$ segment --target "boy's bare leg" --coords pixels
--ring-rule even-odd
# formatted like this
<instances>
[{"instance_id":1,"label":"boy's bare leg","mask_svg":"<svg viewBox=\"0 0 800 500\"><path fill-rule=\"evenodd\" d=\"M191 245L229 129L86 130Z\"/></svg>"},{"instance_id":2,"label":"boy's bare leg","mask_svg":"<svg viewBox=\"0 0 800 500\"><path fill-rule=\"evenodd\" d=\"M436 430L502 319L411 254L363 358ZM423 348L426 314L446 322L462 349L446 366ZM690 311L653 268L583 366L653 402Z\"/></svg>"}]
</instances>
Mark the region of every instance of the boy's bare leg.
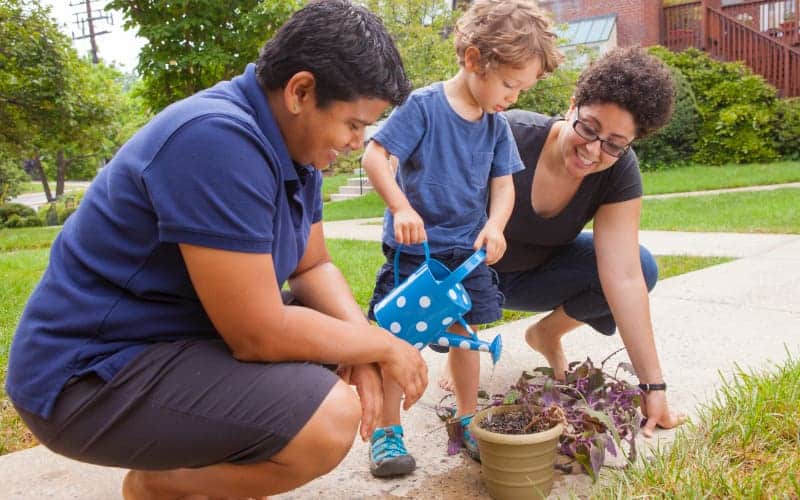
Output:
<instances>
[{"instance_id":1,"label":"boy's bare leg","mask_svg":"<svg viewBox=\"0 0 800 500\"><path fill-rule=\"evenodd\" d=\"M260 498L294 489L330 471L339 464L351 447L357 432L361 416L361 407L357 396L344 381L338 381L312 417L287 446L268 461L246 465L221 464L195 469L180 469L168 471L130 471L125 478L122 487L123 497L127 500L147 499L151 500L191 498L195 495L206 495L211 498Z\"/></svg>"},{"instance_id":2,"label":"boy's bare leg","mask_svg":"<svg viewBox=\"0 0 800 500\"><path fill-rule=\"evenodd\" d=\"M525 339L529 346L544 356L549 365L553 370L557 379L564 380L567 363L561 344L561 337L583 324L567 315L561 305L549 314L527 328L525 334ZM448 359L442 370L438 383L441 388L447 391L454 392L453 377Z\"/></svg>"},{"instance_id":3,"label":"boy's bare leg","mask_svg":"<svg viewBox=\"0 0 800 500\"><path fill-rule=\"evenodd\" d=\"M555 379L564 380L567 368L567 363L561 342L561 337L583 324L564 313L563 307L559 306L543 318L526 329L525 338L529 346L544 356L554 373Z\"/></svg>"},{"instance_id":4,"label":"boy's bare leg","mask_svg":"<svg viewBox=\"0 0 800 500\"><path fill-rule=\"evenodd\" d=\"M384 397L382 414L379 423L378 427L386 427L394 425L400 425L401 421L400 417L401 403L403 392L399 384L393 378L384 376L383 381Z\"/></svg>"},{"instance_id":5,"label":"boy's bare leg","mask_svg":"<svg viewBox=\"0 0 800 500\"><path fill-rule=\"evenodd\" d=\"M480 374L480 360L478 351L462 349L453 347L448 354L448 365L453 378L453 383L456 402L457 417L474 413L477 406L477 396ZM470 336L459 324L451 329L454 333L465 336ZM474 326L473 330L478 331Z\"/></svg>"},{"instance_id":6,"label":"boy's bare leg","mask_svg":"<svg viewBox=\"0 0 800 500\"><path fill-rule=\"evenodd\" d=\"M453 377L452 373L450 369L450 357L448 352L446 359L439 376L438 383L439 387L444 390L448 392L455 392L455 386L453 381Z\"/></svg>"}]
</instances>

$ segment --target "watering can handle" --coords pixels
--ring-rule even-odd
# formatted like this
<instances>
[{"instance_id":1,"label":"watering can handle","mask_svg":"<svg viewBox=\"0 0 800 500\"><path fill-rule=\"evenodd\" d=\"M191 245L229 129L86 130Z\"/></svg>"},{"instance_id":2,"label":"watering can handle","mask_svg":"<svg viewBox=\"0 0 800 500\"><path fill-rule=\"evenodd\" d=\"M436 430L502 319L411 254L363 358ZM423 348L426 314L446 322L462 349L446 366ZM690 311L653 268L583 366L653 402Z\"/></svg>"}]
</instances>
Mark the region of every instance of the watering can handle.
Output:
<instances>
[{"instance_id":1,"label":"watering can handle","mask_svg":"<svg viewBox=\"0 0 800 500\"><path fill-rule=\"evenodd\" d=\"M394 287L397 288L399 285L399 260L403 245L399 244L396 249L395 252L393 263ZM429 247L427 241L423 241L422 244L424 249L426 262L430 261L430 252Z\"/></svg>"},{"instance_id":2,"label":"watering can handle","mask_svg":"<svg viewBox=\"0 0 800 500\"><path fill-rule=\"evenodd\" d=\"M486 259L486 251L482 248L478 250L466 260L447 277L443 282L444 286L451 287L460 282Z\"/></svg>"}]
</instances>

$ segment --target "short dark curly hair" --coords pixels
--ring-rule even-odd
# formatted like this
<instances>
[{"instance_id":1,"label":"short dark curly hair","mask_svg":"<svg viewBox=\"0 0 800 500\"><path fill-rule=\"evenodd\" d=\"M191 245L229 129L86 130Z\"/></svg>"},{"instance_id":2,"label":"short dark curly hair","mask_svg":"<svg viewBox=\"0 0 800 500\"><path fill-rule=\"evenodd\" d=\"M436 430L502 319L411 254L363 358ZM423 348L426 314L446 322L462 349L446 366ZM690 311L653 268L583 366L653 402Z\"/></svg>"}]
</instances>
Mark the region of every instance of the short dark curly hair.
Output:
<instances>
[{"instance_id":1,"label":"short dark curly hair","mask_svg":"<svg viewBox=\"0 0 800 500\"><path fill-rule=\"evenodd\" d=\"M671 74L666 65L640 47L614 48L599 58L583 71L578 80L574 96L576 106L581 106L600 103L616 104L627 111L633 116L637 129L637 138L642 138L656 131L669 122L672 115L675 96L675 89Z\"/></svg>"}]
</instances>

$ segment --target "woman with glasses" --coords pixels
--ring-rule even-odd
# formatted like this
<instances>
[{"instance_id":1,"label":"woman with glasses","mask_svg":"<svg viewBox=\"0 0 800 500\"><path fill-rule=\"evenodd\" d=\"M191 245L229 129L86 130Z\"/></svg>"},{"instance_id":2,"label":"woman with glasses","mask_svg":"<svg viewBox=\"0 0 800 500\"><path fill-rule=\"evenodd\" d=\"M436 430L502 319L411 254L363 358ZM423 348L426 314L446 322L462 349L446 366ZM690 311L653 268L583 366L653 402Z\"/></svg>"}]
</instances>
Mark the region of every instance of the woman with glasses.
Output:
<instances>
[{"instance_id":1,"label":"woman with glasses","mask_svg":"<svg viewBox=\"0 0 800 500\"><path fill-rule=\"evenodd\" d=\"M527 329L526 342L547 359L557 378L563 378L567 365L560 338L585 323L604 335L612 335L618 327L644 392L648 420L643 433L649 437L656 426L672 428L684 419L670 412L665 395L665 385L653 337L648 297L657 280L657 265L651 254L637 243L643 190L637 158L630 146L633 141L656 131L670 120L673 103L673 84L669 71L662 63L637 47L612 50L583 71L565 117L551 117L517 109L506 114L526 169L513 175L516 195L514 211L505 231L508 247L504 257L493 266L499 276L499 289L504 293L506 309L536 312L552 311ZM593 232L582 232L586 224L593 220Z\"/></svg>"}]
</instances>

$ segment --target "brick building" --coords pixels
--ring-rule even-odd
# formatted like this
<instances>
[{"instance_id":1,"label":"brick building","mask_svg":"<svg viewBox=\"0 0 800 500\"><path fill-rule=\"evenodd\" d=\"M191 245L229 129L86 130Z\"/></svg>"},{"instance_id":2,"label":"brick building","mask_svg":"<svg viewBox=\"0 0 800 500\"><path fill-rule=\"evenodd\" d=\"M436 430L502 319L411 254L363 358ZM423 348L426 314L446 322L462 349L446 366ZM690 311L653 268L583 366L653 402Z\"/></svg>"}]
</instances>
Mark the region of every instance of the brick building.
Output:
<instances>
[{"instance_id":1,"label":"brick building","mask_svg":"<svg viewBox=\"0 0 800 500\"><path fill-rule=\"evenodd\" d=\"M660 26L661 0L539 0L539 5L544 9L553 13L555 22L566 23L588 18L616 14L617 45L622 46L629 46L634 45L649 46L658 44L660 40Z\"/></svg>"}]
</instances>

